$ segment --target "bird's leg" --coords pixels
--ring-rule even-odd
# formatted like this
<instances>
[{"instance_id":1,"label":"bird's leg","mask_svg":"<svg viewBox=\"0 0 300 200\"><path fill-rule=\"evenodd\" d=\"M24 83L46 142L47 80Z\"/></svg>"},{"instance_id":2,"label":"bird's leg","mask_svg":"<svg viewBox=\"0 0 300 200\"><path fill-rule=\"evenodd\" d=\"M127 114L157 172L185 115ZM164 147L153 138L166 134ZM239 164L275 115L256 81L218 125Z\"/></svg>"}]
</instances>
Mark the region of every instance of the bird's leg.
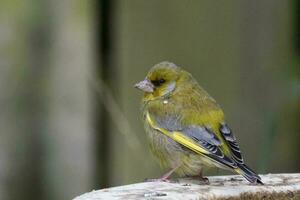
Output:
<instances>
[{"instance_id":1,"label":"bird's leg","mask_svg":"<svg viewBox=\"0 0 300 200\"><path fill-rule=\"evenodd\" d=\"M146 181L150 181L153 182L157 181L170 182L169 177L173 174L174 170L175 172L176 170L179 166L177 166L175 167L166 173L161 177L157 179L146 179Z\"/></svg>"},{"instance_id":2,"label":"bird's leg","mask_svg":"<svg viewBox=\"0 0 300 200\"><path fill-rule=\"evenodd\" d=\"M158 178L162 181L168 181L170 176L172 175L172 173L179 167L176 167L172 169L161 177L162 178Z\"/></svg>"},{"instance_id":3,"label":"bird's leg","mask_svg":"<svg viewBox=\"0 0 300 200\"><path fill-rule=\"evenodd\" d=\"M199 175L198 176L199 180L203 181L204 182L209 183L209 182L208 178L203 176L203 167L200 171Z\"/></svg>"}]
</instances>

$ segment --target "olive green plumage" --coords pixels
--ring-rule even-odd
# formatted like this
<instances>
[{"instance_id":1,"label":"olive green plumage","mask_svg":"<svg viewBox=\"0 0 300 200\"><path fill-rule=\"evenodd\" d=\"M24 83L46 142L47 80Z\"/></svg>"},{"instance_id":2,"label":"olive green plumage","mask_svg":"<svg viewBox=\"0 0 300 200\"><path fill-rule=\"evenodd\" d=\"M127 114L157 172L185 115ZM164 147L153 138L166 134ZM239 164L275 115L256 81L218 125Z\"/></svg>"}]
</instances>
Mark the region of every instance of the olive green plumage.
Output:
<instances>
[{"instance_id":1,"label":"olive green plumage","mask_svg":"<svg viewBox=\"0 0 300 200\"><path fill-rule=\"evenodd\" d=\"M245 165L238 145L232 132L225 122L223 111L213 98L202 88L199 85L192 75L178 67L174 64L169 62L163 62L154 66L147 74L146 79L137 84L136 87L144 91L144 95L142 99L142 108L144 125L149 138L150 148L152 152L164 168L176 169L175 172L181 176L194 176L199 175L202 171L203 167L217 167L234 171L239 174L243 175L247 180L253 183L262 183L259 176Z\"/></svg>"}]
</instances>

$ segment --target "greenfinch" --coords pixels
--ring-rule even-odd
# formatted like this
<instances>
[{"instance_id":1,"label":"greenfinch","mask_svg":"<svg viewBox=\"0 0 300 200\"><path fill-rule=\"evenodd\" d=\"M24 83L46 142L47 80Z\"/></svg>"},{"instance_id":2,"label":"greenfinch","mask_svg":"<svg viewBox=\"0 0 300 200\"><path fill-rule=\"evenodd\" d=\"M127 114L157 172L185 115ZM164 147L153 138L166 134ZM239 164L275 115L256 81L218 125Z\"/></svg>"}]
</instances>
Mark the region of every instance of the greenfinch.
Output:
<instances>
[{"instance_id":1,"label":"greenfinch","mask_svg":"<svg viewBox=\"0 0 300 200\"><path fill-rule=\"evenodd\" d=\"M199 177L199 179L208 181L203 175L203 168L216 167L232 171L245 177L249 182L262 184L261 178L245 164L239 146L233 133L225 121L224 114L221 108L216 102L196 81L191 74L172 63L168 62L161 62L150 69L145 79L134 86L143 91L142 106L143 121L148 137L151 151L158 160L163 168L167 168L171 170L158 180L167 181L170 176L175 171L179 176L192 177Z\"/></svg>"}]
</instances>

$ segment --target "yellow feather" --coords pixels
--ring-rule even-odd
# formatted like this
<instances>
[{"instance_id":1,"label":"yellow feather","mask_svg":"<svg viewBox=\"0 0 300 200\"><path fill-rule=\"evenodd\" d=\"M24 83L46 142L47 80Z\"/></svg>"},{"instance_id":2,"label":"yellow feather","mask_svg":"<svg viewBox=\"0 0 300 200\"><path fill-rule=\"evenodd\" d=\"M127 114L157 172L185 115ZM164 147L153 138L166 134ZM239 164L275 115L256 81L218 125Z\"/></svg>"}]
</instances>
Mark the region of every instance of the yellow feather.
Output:
<instances>
[{"instance_id":1,"label":"yellow feather","mask_svg":"<svg viewBox=\"0 0 300 200\"><path fill-rule=\"evenodd\" d=\"M177 142L194 151L197 153L203 154L204 153L209 154L209 152L201 147L190 139L182 134L183 133L177 132L173 132L172 136L172 140L173 139Z\"/></svg>"}]
</instances>

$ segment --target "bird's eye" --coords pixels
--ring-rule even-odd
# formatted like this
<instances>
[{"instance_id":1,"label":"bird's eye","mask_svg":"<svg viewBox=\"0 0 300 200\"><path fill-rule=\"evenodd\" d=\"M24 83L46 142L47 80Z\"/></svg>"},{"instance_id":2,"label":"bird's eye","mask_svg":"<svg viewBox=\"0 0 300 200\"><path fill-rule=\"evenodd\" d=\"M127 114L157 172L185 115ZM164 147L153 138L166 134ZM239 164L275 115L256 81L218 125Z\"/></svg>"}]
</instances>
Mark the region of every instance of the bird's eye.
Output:
<instances>
[{"instance_id":1,"label":"bird's eye","mask_svg":"<svg viewBox=\"0 0 300 200\"><path fill-rule=\"evenodd\" d=\"M162 84L166 81L164 79L160 79L158 80L159 84Z\"/></svg>"},{"instance_id":2,"label":"bird's eye","mask_svg":"<svg viewBox=\"0 0 300 200\"><path fill-rule=\"evenodd\" d=\"M151 81L153 85L157 87L163 84L164 82L165 84L165 79L157 79L159 80L155 80Z\"/></svg>"}]
</instances>

